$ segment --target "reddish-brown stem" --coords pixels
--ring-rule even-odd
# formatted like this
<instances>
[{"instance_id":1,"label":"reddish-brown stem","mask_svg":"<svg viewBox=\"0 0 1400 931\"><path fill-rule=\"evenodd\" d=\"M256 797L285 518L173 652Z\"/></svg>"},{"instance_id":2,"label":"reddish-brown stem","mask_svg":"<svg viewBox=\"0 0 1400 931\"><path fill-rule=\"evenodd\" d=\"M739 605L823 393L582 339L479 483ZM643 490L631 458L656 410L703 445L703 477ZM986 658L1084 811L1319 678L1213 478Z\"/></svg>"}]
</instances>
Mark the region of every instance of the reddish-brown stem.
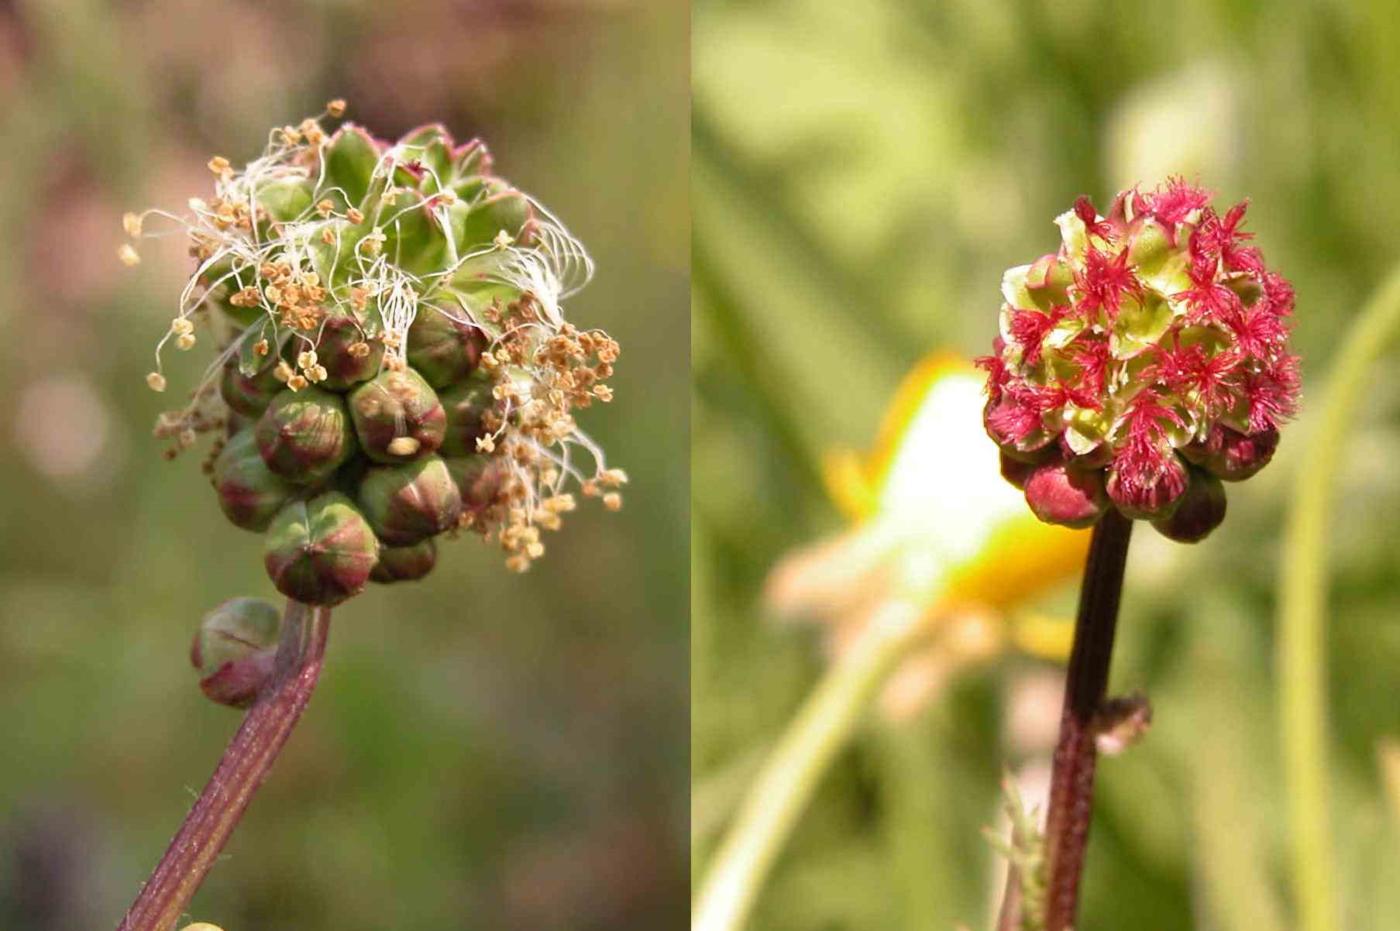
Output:
<instances>
[{"instance_id":1,"label":"reddish-brown stem","mask_svg":"<svg viewBox=\"0 0 1400 931\"><path fill-rule=\"evenodd\" d=\"M204 789L157 866L118 927L118 931L170 931L178 921L241 818L258 786L262 783L311 697L321 670L328 634L331 611L288 601L273 678L249 710Z\"/></svg>"},{"instance_id":2,"label":"reddish-brown stem","mask_svg":"<svg viewBox=\"0 0 1400 931\"><path fill-rule=\"evenodd\" d=\"M1096 757L1094 719L1105 697L1132 521L1110 508L1094 529L1081 591L1072 649L1068 669L1059 737L1055 752L1045 832L1046 854L1046 931L1068 931L1074 924L1092 812Z\"/></svg>"}]
</instances>

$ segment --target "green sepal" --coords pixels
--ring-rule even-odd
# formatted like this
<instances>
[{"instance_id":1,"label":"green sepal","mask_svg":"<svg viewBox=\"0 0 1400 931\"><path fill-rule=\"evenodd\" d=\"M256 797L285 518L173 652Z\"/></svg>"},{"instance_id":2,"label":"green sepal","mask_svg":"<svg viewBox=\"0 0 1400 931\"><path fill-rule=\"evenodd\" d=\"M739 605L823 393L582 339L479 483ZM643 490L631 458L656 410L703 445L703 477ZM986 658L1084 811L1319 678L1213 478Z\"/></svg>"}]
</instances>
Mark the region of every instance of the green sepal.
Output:
<instances>
[{"instance_id":1,"label":"green sepal","mask_svg":"<svg viewBox=\"0 0 1400 931\"><path fill-rule=\"evenodd\" d=\"M452 138L440 122L423 126L402 137L397 144L401 150L400 156L410 161L417 161L430 170L420 178L401 166L395 173L397 183L420 190L427 194L437 193L441 186L449 183L452 167Z\"/></svg>"},{"instance_id":2,"label":"green sepal","mask_svg":"<svg viewBox=\"0 0 1400 931\"><path fill-rule=\"evenodd\" d=\"M457 179L464 179L470 176L482 176L489 175L491 167L491 157L486 145L478 139L474 139L464 144L454 153L453 164L453 173Z\"/></svg>"},{"instance_id":3,"label":"green sepal","mask_svg":"<svg viewBox=\"0 0 1400 931\"><path fill-rule=\"evenodd\" d=\"M397 215L393 221L383 225L386 238L384 245L385 254L399 267L411 273L420 274L432 271L441 264L445 252L447 240L424 204L422 195L409 191L400 194L400 204L392 208Z\"/></svg>"},{"instance_id":4,"label":"green sepal","mask_svg":"<svg viewBox=\"0 0 1400 931\"><path fill-rule=\"evenodd\" d=\"M1169 303L1149 291L1142 298L1126 297L1122 302L1109 339L1110 352L1115 359L1128 359L1139 355L1156 344L1174 322L1174 313Z\"/></svg>"},{"instance_id":5,"label":"green sepal","mask_svg":"<svg viewBox=\"0 0 1400 931\"><path fill-rule=\"evenodd\" d=\"M313 182L306 179L279 179L260 186L257 191L258 202L265 210L270 221L281 222L292 221L303 215L312 205L314 196ZM267 224L259 224L261 229Z\"/></svg>"},{"instance_id":6,"label":"green sepal","mask_svg":"<svg viewBox=\"0 0 1400 931\"><path fill-rule=\"evenodd\" d=\"M345 124L332 136L325 148L325 164L323 193L339 188L349 205L359 205L364 201L374 169L379 160L379 152L371 136L364 129L352 124Z\"/></svg>"},{"instance_id":7,"label":"green sepal","mask_svg":"<svg viewBox=\"0 0 1400 931\"><path fill-rule=\"evenodd\" d=\"M452 216L454 226L452 232L459 254L466 254L492 244L498 234L503 230L513 239L518 239L532 212L528 199L518 191L508 188L471 206L470 210L460 215L460 226L457 214Z\"/></svg>"},{"instance_id":8,"label":"green sepal","mask_svg":"<svg viewBox=\"0 0 1400 931\"><path fill-rule=\"evenodd\" d=\"M1133 265L1137 278L1150 288L1169 299L1190 289L1189 258L1185 250L1176 246L1171 235L1165 227L1154 219L1147 218L1140 221L1129 247L1129 261Z\"/></svg>"},{"instance_id":9,"label":"green sepal","mask_svg":"<svg viewBox=\"0 0 1400 931\"><path fill-rule=\"evenodd\" d=\"M237 366L240 373L248 378L255 375L265 367L270 359L276 357L280 348L280 336L275 322L260 308L233 308L237 310L256 310L262 321L255 320L249 324L241 337L237 357ZM265 356L257 354L254 347L264 338L270 346Z\"/></svg>"}]
</instances>

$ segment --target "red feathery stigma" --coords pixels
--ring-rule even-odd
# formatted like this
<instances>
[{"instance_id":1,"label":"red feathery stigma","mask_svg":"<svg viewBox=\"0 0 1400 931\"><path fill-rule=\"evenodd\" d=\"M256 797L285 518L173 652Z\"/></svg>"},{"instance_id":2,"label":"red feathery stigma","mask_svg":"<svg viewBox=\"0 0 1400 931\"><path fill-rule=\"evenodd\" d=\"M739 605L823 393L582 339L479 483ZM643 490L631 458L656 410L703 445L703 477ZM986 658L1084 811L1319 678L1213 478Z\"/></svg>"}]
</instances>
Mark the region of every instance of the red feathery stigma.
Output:
<instances>
[{"instance_id":1,"label":"red feathery stigma","mask_svg":"<svg viewBox=\"0 0 1400 931\"><path fill-rule=\"evenodd\" d=\"M1011 316L1009 329L1016 342L1023 347L1025 354L1025 364L1034 365L1039 361L1045 336L1069 313L1071 308L1067 305L1054 305L1047 314L1037 310L1014 310Z\"/></svg>"},{"instance_id":2,"label":"red feathery stigma","mask_svg":"<svg viewBox=\"0 0 1400 931\"><path fill-rule=\"evenodd\" d=\"M1170 349L1157 347L1154 375L1173 393L1199 406L1206 417L1215 418L1224 413L1230 406L1238 387L1237 368L1243 356L1237 349L1228 349L1212 355L1200 344L1182 347L1178 345Z\"/></svg>"},{"instance_id":3,"label":"red feathery stigma","mask_svg":"<svg viewBox=\"0 0 1400 931\"><path fill-rule=\"evenodd\" d=\"M1238 303L1233 311L1223 321L1235 337L1235 348L1244 356L1263 360L1271 358L1287 343L1287 330L1281 318L1264 302L1257 302L1252 306L1246 307Z\"/></svg>"},{"instance_id":4,"label":"red feathery stigma","mask_svg":"<svg viewBox=\"0 0 1400 931\"><path fill-rule=\"evenodd\" d=\"M1005 386L1009 377L1007 366L1000 356L1001 346L996 346L997 354L978 357L974 360L974 364L987 372L987 378L986 392L990 401L994 404L999 403L1002 399ZM997 343L1001 342L999 337Z\"/></svg>"},{"instance_id":5,"label":"red feathery stigma","mask_svg":"<svg viewBox=\"0 0 1400 931\"><path fill-rule=\"evenodd\" d=\"M1088 234L1097 236L1108 242L1113 242L1114 234L1112 226L1108 220L1100 220L1092 201L1086 196L1081 196L1074 202L1074 212L1084 225Z\"/></svg>"},{"instance_id":6,"label":"red feathery stigma","mask_svg":"<svg viewBox=\"0 0 1400 931\"><path fill-rule=\"evenodd\" d=\"M1294 309L1295 293L1293 286L1284 278L1275 272L1267 271L1263 275L1263 296L1271 311L1277 315L1284 316L1290 315Z\"/></svg>"},{"instance_id":7,"label":"red feathery stigma","mask_svg":"<svg viewBox=\"0 0 1400 931\"><path fill-rule=\"evenodd\" d=\"M1079 369L1079 383L1084 390L1100 395L1104 393L1105 385L1110 358L1109 342L1105 339L1082 335L1072 343L1067 352L1068 357Z\"/></svg>"},{"instance_id":8,"label":"red feathery stigma","mask_svg":"<svg viewBox=\"0 0 1400 931\"><path fill-rule=\"evenodd\" d=\"M1149 212L1160 222L1168 226L1173 226L1185 220L1192 212L1206 207L1210 199L1210 194L1202 188L1188 185L1180 175L1168 178L1165 190L1143 196L1140 212Z\"/></svg>"},{"instance_id":9,"label":"red feathery stigma","mask_svg":"<svg viewBox=\"0 0 1400 931\"><path fill-rule=\"evenodd\" d=\"M1023 383L1012 383L1006 385L1001 402L989 405L985 417L988 432L1000 443L1020 443L1043 425L1043 415L1038 392Z\"/></svg>"},{"instance_id":10,"label":"red feathery stigma","mask_svg":"<svg viewBox=\"0 0 1400 931\"><path fill-rule=\"evenodd\" d=\"M1128 263L1128 250L1124 249L1111 257L1091 246L1086 251L1083 270L1075 272L1075 284L1079 294L1079 301L1076 308L1088 323L1093 323L1099 311L1103 311L1110 325L1116 320L1124 295L1141 293L1141 286Z\"/></svg>"},{"instance_id":11,"label":"red feathery stigma","mask_svg":"<svg viewBox=\"0 0 1400 931\"><path fill-rule=\"evenodd\" d=\"M1296 414L1300 380L1297 355L1283 353L1269 365L1259 371L1247 373L1244 380L1243 390L1249 405L1249 433L1253 434L1278 427Z\"/></svg>"},{"instance_id":12,"label":"red feathery stigma","mask_svg":"<svg viewBox=\"0 0 1400 931\"><path fill-rule=\"evenodd\" d=\"M1263 265L1257 250L1247 248L1241 245L1243 241L1253 238L1253 234L1239 229L1247 209L1247 201L1243 201L1230 208L1223 219L1207 208L1203 213L1201 224L1193 236L1193 245L1197 244L1203 253L1218 257L1223 265L1229 270L1255 270Z\"/></svg>"},{"instance_id":13,"label":"red feathery stigma","mask_svg":"<svg viewBox=\"0 0 1400 931\"><path fill-rule=\"evenodd\" d=\"M1196 283L1194 287L1184 292L1179 293L1173 296L1186 302L1188 308L1185 320L1187 324L1193 325L1212 322L1218 322L1228 319L1240 305L1240 300L1234 291L1225 285L1210 281Z\"/></svg>"}]
</instances>

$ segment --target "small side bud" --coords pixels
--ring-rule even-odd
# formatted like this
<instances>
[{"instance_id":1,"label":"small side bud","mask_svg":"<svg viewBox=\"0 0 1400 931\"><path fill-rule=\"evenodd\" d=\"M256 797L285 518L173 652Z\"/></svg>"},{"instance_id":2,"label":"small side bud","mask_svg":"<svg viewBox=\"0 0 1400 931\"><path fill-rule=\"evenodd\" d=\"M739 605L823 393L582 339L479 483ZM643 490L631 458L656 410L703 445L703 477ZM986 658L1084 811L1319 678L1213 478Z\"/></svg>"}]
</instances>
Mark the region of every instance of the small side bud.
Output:
<instances>
[{"instance_id":1,"label":"small side bud","mask_svg":"<svg viewBox=\"0 0 1400 931\"><path fill-rule=\"evenodd\" d=\"M485 334L480 328L449 316L436 308L425 306L418 313L408 331L406 347L407 361L435 388L443 388L466 377L475 371L488 344Z\"/></svg>"},{"instance_id":2,"label":"small side bud","mask_svg":"<svg viewBox=\"0 0 1400 931\"><path fill-rule=\"evenodd\" d=\"M203 618L191 646L191 662L200 675L200 686L205 695L215 702L235 707L245 707L253 702L264 685L272 676L281 627L281 614L276 606L262 599L242 597L228 600L216 607Z\"/></svg>"},{"instance_id":3,"label":"small side bud","mask_svg":"<svg viewBox=\"0 0 1400 931\"><path fill-rule=\"evenodd\" d=\"M410 546L382 546L380 552L380 558L371 575L372 581L383 584L421 579L431 572L435 565L437 556L437 546L432 538Z\"/></svg>"},{"instance_id":4,"label":"small side bud","mask_svg":"<svg viewBox=\"0 0 1400 931\"><path fill-rule=\"evenodd\" d=\"M278 513L268 530L264 547L264 565L278 592L306 604L331 606L345 600L363 590L377 561L379 544L365 518L348 498L337 492L330 492L305 501L292 501Z\"/></svg>"},{"instance_id":5,"label":"small side bud","mask_svg":"<svg viewBox=\"0 0 1400 931\"><path fill-rule=\"evenodd\" d=\"M388 370L355 389L349 396L350 411L360 444L368 458L384 463L400 463L420 458L437 450L442 442L446 426L445 414L437 394L422 377L412 370ZM403 443L391 450L391 446L399 437L412 437L419 445L407 451Z\"/></svg>"},{"instance_id":6,"label":"small side bud","mask_svg":"<svg viewBox=\"0 0 1400 931\"><path fill-rule=\"evenodd\" d=\"M1181 543L1193 543L1201 541L1223 522L1227 506L1226 492L1220 479L1214 475L1194 467L1190 472L1189 484L1172 514L1168 517L1153 522L1154 528L1168 538Z\"/></svg>"},{"instance_id":7,"label":"small side bud","mask_svg":"<svg viewBox=\"0 0 1400 931\"><path fill-rule=\"evenodd\" d=\"M272 471L293 482L312 483L329 476L355 452L355 442L344 400L339 396L315 387L305 387L298 391L283 391L274 398L256 425L255 434L262 457Z\"/></svg>"},{"instance_id":8,"label":"small side bud","mask_svg":"<svg viewBox=\"0 0 1400 931\"><path fill-rule=\"evenodd\" d=\"M1146 696L1140 693L1134 693L1129 695L1106 700L1094 716L1093 726L1097 751L1107 756L1118 756L1139 741L1145 734L1152 722L1152 707Z\"/></svg>"},{"instance_id":9,"label":"small side bud","mask_svg":"<svg viewBox=\"0 0 1400 931\"><path fill-rule=\"evenodd\" d=\"M412 545L435 535L455 525L462 511L461 495L443 460L435 455L404 465L371 468L360 483L358 501L367 519L381 540L392 546Z\"/></svg>"},{"instance_id":10,"label":"small side bud","mask_svg":"<svg viewBox=\"0 0 1400 931\"><path fill-rule=\"evenodd\" d=\"M1081 528L1093 525L1106 509L1107 501L1101 472L1076 469L1061 462L1055 462L1036 467L1025 483L1025 497L1032 511L1042 521L1074 528Z\"/></svg>"}]
</instances>

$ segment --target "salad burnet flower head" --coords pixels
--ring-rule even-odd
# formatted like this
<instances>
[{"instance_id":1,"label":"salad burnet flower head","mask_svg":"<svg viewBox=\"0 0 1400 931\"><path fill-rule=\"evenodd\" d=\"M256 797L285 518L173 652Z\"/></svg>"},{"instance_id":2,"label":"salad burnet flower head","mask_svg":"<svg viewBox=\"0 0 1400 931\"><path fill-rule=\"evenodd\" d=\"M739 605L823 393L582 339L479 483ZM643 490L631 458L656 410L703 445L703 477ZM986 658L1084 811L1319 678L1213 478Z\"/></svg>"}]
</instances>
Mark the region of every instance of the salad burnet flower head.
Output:
<instances>
[{"instance_id":1,"label":"salad burnet flower head","mask_svg":"<svg viewBox=\"0 0 1400 931\"><path fill-rule=\"evenodd\" d=\"M1299 387L1298 359L1287 346L1295 293L1288 281L1267 266L1244 226L1246 202L1217 213L1209 193L1174 177L1151 193L1133 188L1117 195L1103 216L1085 196L1056 220L1063 238L1059 250L1004 273L999 328L993 354L977 360L988 376L984 427L1002 451L1003 475L1025 491L1030 508L1043 520L1073 526L1091 526L1109 506L1130 518L1150 520L1167 537L1191 543L1204 537L1224 518L1225 494L1221 482L1246 479L1268 463L1278 443L1280 425L1296 412Z\"/></svg>"},{"instance_id":2,"label":"salad burnet flower head","mask_svg":"<svg viewBox=\"0 0 1400 931\"><path fill-rule=\"evenodd\" d=\"M369 581L390 582L420 578L433 568L439 536L473 530L503 547L508 567L522 572L544 553L543 532L556 530L581 493L617 510L626 474L605 464L603 452L575 423L575 411L613 398L608 381L619 345L600 330L581 330L565 319L561 303L589 282L594 264L583 247L545 207L494 173L491 155L478 139L458 145L441 125L422 126L396 141L381 140L350 122L329 133L320 121L343 115L345 102L332 100L323 116L273 130L263 154L239 169L222 157L211 158L212 195L191 198L184 214L155 210L123 217L130 240L118 252L127 266L140 263L136 240L172 234L184 236L194 263L146 383L165 392L167 352L190 350L208 338L216 354L183 406L160 415L156 429L172 458L208 432L217 437L205 464L224 515L238 527L264 534L266 571L282 594L308 604L328 606L358 593Z\"/></svg>"}]
</instances>

